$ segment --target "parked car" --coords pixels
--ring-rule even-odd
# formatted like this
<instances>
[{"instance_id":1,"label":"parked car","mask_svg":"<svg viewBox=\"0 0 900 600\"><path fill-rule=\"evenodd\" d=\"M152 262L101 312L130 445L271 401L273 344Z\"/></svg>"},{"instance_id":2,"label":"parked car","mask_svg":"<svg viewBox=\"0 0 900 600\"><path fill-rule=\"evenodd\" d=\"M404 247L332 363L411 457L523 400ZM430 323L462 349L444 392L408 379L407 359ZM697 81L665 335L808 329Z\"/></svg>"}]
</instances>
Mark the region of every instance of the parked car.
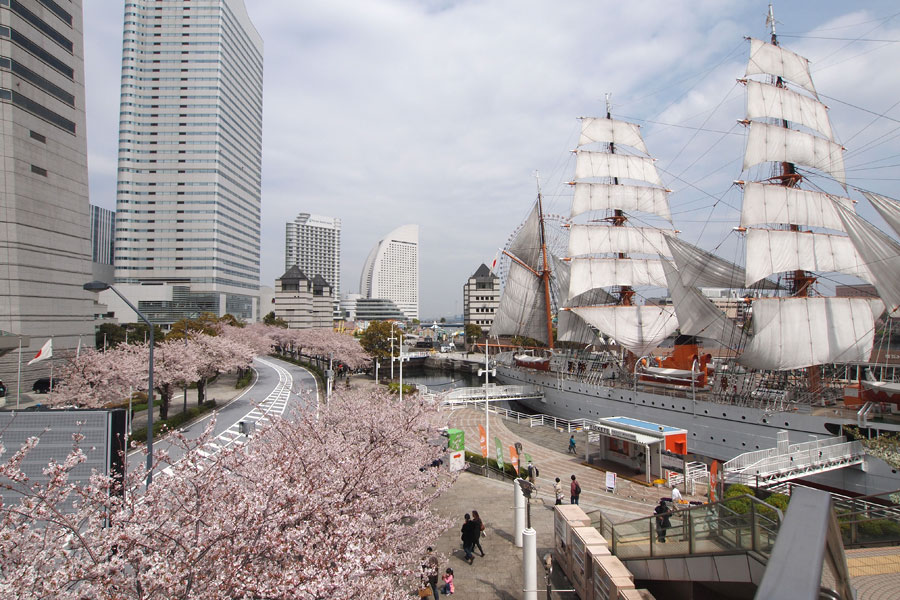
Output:
<instances>
[{"instance_id":1,"label":"parked car","mask_svg":"<svg viewBox=\"0 0 900 600\"><path fill-rule=\"evenodd\" d=\"M5 397L7 393L7 388L5 384L4 384L2 380L0 380L0 397Z\"/></svg>"},{"instance_id":2,"label":"parked car","mask_svg":"<svg viewBox=\"0 0 900 600\"><path fill-rule=\"evenodd\" d=\"M48 377L36 379L32 387L33 392L38 393L49 393L51 386L51 379ZM60 381L54 381L54 385L58 385Z\"/></svg>"}]
</instances>

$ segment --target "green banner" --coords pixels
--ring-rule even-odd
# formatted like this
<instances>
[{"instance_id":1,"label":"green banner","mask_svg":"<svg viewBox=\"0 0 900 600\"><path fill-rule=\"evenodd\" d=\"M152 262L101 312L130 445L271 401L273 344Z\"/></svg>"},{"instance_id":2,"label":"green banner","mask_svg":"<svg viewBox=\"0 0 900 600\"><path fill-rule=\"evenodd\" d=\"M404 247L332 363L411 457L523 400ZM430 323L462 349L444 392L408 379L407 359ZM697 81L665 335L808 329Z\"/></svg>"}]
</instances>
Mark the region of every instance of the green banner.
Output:
<instances>
[{"instance_id":1,"label":"green banner","mask_svg":"<svg viewBox=\"0 0 900 600\"><path fill-rule=\"evenodd\" d=\"M498 468L502 471L504 470L503 455L503 449L501 441L499 437L495 437L495 440L497 452L497 464Z\"/></svg>"},{"instance_id":2,"label":"green banner","mask_svg":"<svg viewBox=\"0 0 900 600\"><path fill-rule=\"evenodd\" d=\"M465 449L464 431L460 429L448 429L448 449L451 451L464 451Z\"/></svg>"}]
</instances>

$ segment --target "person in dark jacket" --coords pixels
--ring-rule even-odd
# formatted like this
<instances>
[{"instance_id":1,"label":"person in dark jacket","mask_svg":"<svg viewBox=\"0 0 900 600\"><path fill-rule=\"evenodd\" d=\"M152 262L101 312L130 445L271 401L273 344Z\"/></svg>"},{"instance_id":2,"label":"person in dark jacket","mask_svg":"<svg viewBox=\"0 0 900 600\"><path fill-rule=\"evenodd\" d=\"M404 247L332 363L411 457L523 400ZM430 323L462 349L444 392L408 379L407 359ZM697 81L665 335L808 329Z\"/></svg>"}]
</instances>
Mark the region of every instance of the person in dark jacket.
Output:
<instances>
[{"instance_id":1,"label":"person in dark jacket","mask_svg":"<svg viewBox=\"0 0 900 600\"><path fill-rule=\"evenodd\" d=\"M667 528L671 527L670 512L664 499L661 499L655 509L657 530L657 538L660 543L665 543L666 533Z\"/></svg>"},{"instance_id":2,"label":"person in dark jacket","mask_svg":"<svg viewBox=\"0 0 900 600\"><path fill-rule=\"evenodd\" d=\"M474 548L481 534L480 526L477 522L472 520L470 515L466 512L465 517L465 521L461 529L461 538L465 554L465 559L469 564L473 564L474 560Z\"/></svg>"}]
</instances>

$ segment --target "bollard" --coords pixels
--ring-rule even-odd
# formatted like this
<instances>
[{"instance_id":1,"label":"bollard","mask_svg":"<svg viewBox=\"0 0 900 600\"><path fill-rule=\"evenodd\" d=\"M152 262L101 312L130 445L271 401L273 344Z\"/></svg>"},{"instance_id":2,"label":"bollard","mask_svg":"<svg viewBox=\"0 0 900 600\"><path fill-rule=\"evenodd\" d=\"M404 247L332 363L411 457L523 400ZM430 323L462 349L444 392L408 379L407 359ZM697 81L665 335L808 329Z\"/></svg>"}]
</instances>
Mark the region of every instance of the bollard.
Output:
<instances>
[{"instance_id":1,"label":"bollard","mask_svg":"<svg viewBox=\"0 0 900 600\"><path fill-rule=\"evenodd\" d=\"M514 519L514 538L515 546L521 548L523 544L523 531L526 526L526 499L519 485L519 480L514 481L514 492L515 496L514 501L515 510Z\"/></svg>"},{"instance_id":2,"label":"bollard","mask_svg":"<svg viewBox=\"0 0 900 600\"><path fill-rule=\"evenodd\" d=\"M523 542L523 600L537 600L537 563L536 540L536 534L535 530L531 528L527 528L522 532Z\"/></svg>"}]
</instances>

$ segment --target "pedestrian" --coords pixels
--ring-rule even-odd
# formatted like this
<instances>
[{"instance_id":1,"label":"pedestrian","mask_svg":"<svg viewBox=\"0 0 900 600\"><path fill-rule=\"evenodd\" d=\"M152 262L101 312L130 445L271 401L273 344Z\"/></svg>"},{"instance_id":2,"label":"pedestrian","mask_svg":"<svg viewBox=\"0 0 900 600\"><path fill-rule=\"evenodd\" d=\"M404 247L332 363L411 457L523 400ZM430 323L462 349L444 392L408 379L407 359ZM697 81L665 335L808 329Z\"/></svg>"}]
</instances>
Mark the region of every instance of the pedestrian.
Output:
<instances>
[{"instance_id":1,"label":"pedestrian","mask_svg":"<svg viewBox=\"0 0 900 600\"><path fill-rule=\"evenodd\" d=\"M568 452L574 454L576 454L576 444L575 440L574 435L571 435L569 441Z\"/></svg>"},{"instance_id":2,"label":"pedestrian","mask_svg":"<svg viewBox=\"0 0 900 600\"><path fill-rule=\"evenodd\" d=\"M554 489L556 502L554 503L557 505L561 505L563 501L564 496L562 488L561 481L558 476L555 480Z\"/></svg>"},{"instance_id":3,"label":"pedestrian","mask_svg":"<svg viewBox=\"0 0 900 600\"><path fill-rule=\"evenodd\" d=\"M481 556L484 558L485 554L481 545L480 540L482 537L486 537L485 528L484 524L477 510L472 510L472 518L478 525L479 535L475 543L479 551Z\"/></svg>"},{"instance_id":4,"label":"pedestrian","mask_svg":"<svg viewBox=\"0 0 900 600\"><path fill-rule=\"evenodd\" d=\"M653 512L656 514L657 536L658 542L665 543L666 539L666 529L671 527L670 512L664 499L660 499L659 503Z\"/></svg>"},{"instance_id":5,"label":"pedestrian","mask_svg":"<svg viewBox=\"0 0 900 600\"><path fill-rule=\"evenodd\" d=\"M465 561L472 565L474 561L474 548L480 536L480 530L478 524L472 520L470 515L466 512L464 524L461 529L461 538L465 555Z\"/></svg>"},{"instance_id":6,"label":"pedestrian","mask_svg":"<svg viewBox=\"0 0 900 600\"><path fill-rule=\"evenodd\" d=\"M435 600L438 600L439 596L438 587L438 578L439 562L433 551L433 547L428 547L426 551L426 557L423 569L429 587Z\"/></svg>"},{"instance_id":7,"label":"pedestrian","mask_svg":"<svg viewBox=\"0 0 900 600\"><path fill-rule=\"evenodd\" d=\"M673 487L672 492L672 500L676 508L678 508L678 505L682 503L682 495L677 487Z\"/></svg>"},{"instance_id":8,"label":"pedestrian","mask_svg":"<svg viewBox=\"0 0 900 600\"><path fill-rule=\"evenodd\" d=\"M539 477L539 471L537 467L529 460L527 467L527 473L528 481L534 484L537 477Z\"/></svg>"},{"instance_id":9,"label":"pedestrian","mask_svg":"<svg viewBox=\"0 0 900 600\"><path fill-rule=\"evenodd\" d=\"M570 500L571 504L577 505L579 502L579 497L581 493L581 488L574 474L571 475L570 496L571 496Z\"/></svg>"},{"instance_id":10,"label":"pedestrian","mask_svg":"<svg viewBox=\"0 0 900 600\"><path fill-rule=\"evenodd\" d=\"M442 592L446 595L450 595L454 594L455 590L453 574L453 569L448 567L442 577L444 584L442 588Z\"/></svg>"}]
</instances>

